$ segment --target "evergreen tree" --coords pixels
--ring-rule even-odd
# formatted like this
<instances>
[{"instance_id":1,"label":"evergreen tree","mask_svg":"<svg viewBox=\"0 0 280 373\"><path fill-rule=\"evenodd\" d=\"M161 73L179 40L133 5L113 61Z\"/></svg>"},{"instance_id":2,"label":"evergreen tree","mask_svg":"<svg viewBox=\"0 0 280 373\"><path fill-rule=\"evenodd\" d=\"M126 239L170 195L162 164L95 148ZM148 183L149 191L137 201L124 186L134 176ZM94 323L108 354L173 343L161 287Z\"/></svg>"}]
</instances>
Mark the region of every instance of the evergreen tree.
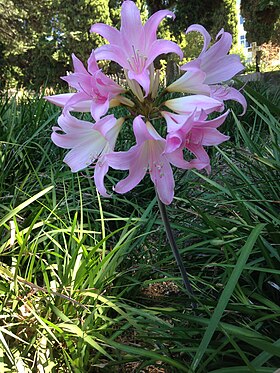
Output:
<instances>
[{"instance_id":1,"label":"evergreen tree","mask_svg":"<svg viewBox=\"0 0 280 373\"><path fill-rule=\"evenodd\" d=\"M279 44L280 32L280 4L279 0L241 0L241 13L245 20L244 24L244 28L247 32L246 38L250 42L257 42L258 46L266 42L273 41Z\"/></svg>"}]
</instances>

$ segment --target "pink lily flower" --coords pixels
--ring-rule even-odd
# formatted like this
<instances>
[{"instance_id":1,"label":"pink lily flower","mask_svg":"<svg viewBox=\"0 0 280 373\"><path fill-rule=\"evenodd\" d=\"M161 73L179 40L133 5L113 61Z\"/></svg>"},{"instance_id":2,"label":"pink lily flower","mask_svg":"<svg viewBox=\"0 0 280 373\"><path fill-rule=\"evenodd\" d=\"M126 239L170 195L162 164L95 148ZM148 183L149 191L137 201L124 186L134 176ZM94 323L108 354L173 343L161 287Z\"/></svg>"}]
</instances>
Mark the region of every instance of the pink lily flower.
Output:
<instances>
[{"instance_id":1,"label":"pink lily flower","mask_svg":"<svg viewBox=\"0 0 280 373\"><path fill-rule=\"evenodd\" d=\"M206 121L208 115L204 112L196 113L195 111L189 116L181 116L166 112L164 114L167 124L169 132L166 139L166 143L165 154L173 154L180 149L182 152L185 147L197 157L189 162L190 168L195 168L199 170L204 169L209 173L211 172L210 159L204 148L206 146L218 145L229 139L229 136L224 135L216 129L225 121L229 111L218 117L212 120Z\"/></svg>"},{"instance_id":2,"label":"pink lily flower","mask_svg":"<svg viewBox=\"0 0 280 373\"><path fill-rule=\"evenodd\" d=\"M216 43L209 47L211 37L204 27L196 24L189 27L186 32L196 31L202 34L204 39L204 46L198 58L185 64L181 67L182 71L188 71L167 89L173 92L186 92L202 94L210 94L211 97L221 101L232 100L239 102L243 107L243 111L242 115L245 113L247 106L244 96L235 89L226 85L220 86L214 85L229 80L245 68L241 63L239 56L234 54L228 54L232 44L232 35L222 29L219 32L216 37ZM197 81L196 92L190 90L192 81L190 78L195 77ZM198 73L199 70L205 74L204 80L202 82ZM210 92L206 89L205 85L209 85Z\"/></svg>"},{"instance_id":3,"label":"pink lily flower","mask_svg":"<svg viewBox=\"0 0 280 373\"><path fill-rule=\"evenodd\" d=\"M118 193L124 194L134 188L144 177L148 171L155 186L160 199L163 203L168 205L172 202L174 194L174 181L172 169L170 163L177 165L179 164L185 168L189 167L188 162L184 161L181 150L176 150L171 154L165 154L164 151L166 144L166 140L160 136L154 128L149 122L145 123L140 115L133 120L133 128L136 139L136 145L127 151L108 154L107 159L109 166L115 169L125 170L129 170L129 175L124 179L117 183L114 189Z\"/></svg>"},{"instance_id":4,"label":"pink lily flower","mask_svg":"<svg viewBox=\"0 0 280 373\"><path fill-rule=\"evenodd\" d=\"M114 150L115 143L123 122L123 118L117 119L112 115L106 116L95 123L79 120L67 112L58 118L58 123L59 127L53 127L53 132L51 137L53 142L58 146L65 149L71 149L65 157L64 162L70 167L72 172L76 172L86 168L96 162L94 172L94 180L97 188L101 195L108 197L104 183L104 178L109 169L108 163L106 159L106 154L110 153Z\"/></svg>"},{"instance_id":5,"label":"pink lily flower","mask_svg":"<svg viewBox=\"0 0 280 373\"><path fill-rule=\"evenodd\" d=\"M44 97L50 102L56 105L64 108L64 112L67 111L91 112L92 117L97 121L104 115L106 114L109 108L110 100L122 93L126 91L103 73L99 68L96 62L94 51L93 50L88 60L88 72L85 68L82 62L72 53L72 57L74 68L74 73L61 78L67 82L68 82L69 86L76 89L77 93L68 93Z\"/></svg>"},{"instance_id":6,"label":"pink lily flower","mask_svg":"<svg viewBox=\"0 0 280 373\"><path fill-rule=\"evenodd\" d=\"M204 39L204 46L198 58L183 65L181 69L185 71L193 69L193 68L202 70L206 75L204 82L206 84L216 84L230 79L245 68L241 63L239 56L234 54L229 55L228 53L232 44L232 38L231 33L225 32L222 28L216 37L217 42L208 48L211 40L211 36L203 26L196 24L191 26L187 29L186 33L193 31L201 33Z\"/></svg>"},{"instance_id":7,"label":"pink lily flower","mask_svg":"<svg viewBox=\"0 0 280 373\"><path fill-rule=\"evenodd\" d=\"M104 45L96 49L96 56L97 60L105 59L115 61L128 71L128 78L132 80L135 79L144 90L146 97L149 93L150 87L149 67L160 54L175 53L182 58L183 56L182 52L178 45L171 41L161 39L157 39L156 35L157 27L164 17L169 16L175 17L173 13L167 10L161 10L153 14L143 26L142 24L139 10L133 1L125 0L122 5L121 14L121 26L120 31L112 27L105 24L99 23L93 25L90 31L99 34L109 41L110 45Z\"/></svg>"}]
</instances>

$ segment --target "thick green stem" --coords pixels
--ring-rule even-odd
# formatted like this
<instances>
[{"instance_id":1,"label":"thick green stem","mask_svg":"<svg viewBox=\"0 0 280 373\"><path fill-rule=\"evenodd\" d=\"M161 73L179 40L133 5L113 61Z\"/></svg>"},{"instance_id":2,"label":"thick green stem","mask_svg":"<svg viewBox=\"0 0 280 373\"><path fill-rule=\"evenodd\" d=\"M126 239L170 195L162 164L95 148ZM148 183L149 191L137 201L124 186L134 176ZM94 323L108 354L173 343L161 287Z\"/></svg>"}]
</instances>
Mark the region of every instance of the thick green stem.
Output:
<instances>
[{"instance_id":1,"label":"thick green stem","mask_svg":"<svg viewBox=\"0 0 280 373\"><path fill-rule=\"evenodd\" d=\"M186 289L190 297L194 296L193 295L193 292L188 276L178 249L174 237L169 221L167 212L166 207L161 201L158 195L157 196L158 204L161 216L169 242L175 258L178 266ZM193 305L195 308L194 304Z\"/></svg>"}]
</instances>

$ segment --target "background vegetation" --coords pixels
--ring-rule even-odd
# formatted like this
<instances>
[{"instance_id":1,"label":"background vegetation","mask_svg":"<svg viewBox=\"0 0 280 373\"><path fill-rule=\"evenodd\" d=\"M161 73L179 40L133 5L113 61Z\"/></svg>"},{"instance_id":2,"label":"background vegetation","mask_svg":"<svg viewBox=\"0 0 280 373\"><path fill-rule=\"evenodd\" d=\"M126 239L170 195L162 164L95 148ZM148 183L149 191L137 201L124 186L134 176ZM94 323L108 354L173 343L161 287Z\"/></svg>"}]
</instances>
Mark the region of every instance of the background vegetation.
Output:
<instances>
[{"instance_id":1,"label":"background vegetation","mask_svg":"<svg viewBox=\"0 0 280 373\"><path fill-rule=\"evenodd\" d=\"M31 87L45 86L46 77L48 86L54 86L61 83L59 77L72 70L71 55L73 53L86 62L91 51L103 42L99 36L89 33L90 26L97 22L104 22L110 25L119 26L119 19L121 0L43 0L38 3L30 0L0 0L0 29L1 33L0 46L0 78L2 89L6 86ZM166 20L160 31L162 37L168 37L180 42L183 49L188 50L186 54L191 57L198 54L199 46L190 39L186 38L184 32L191 23L202 23L214 37L222 26L236 37L236 17L235 0L195 1L175 1L136 0L144 19L157 10L169 8L175 12L176 18L174 22Z\"/></svg>"}]
</instances>

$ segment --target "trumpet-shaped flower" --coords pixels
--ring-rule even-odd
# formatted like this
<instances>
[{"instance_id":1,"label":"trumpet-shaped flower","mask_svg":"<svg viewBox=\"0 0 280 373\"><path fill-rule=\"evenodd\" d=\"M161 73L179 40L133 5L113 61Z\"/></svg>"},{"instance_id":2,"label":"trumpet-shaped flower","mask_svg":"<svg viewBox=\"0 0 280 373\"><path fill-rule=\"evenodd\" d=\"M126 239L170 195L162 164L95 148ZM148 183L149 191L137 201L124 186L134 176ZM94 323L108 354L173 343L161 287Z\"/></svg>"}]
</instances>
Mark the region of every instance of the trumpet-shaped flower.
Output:
<instances>
[{"instance_id":1,"label":"trumpet-shaped flower","mask_svg":"<svg viewBox=\"0 0 280 373\"><path fill-rule=\"evenodd\" d=\"M136 139L136 145L127 151L109 154L108 153L107 160L110 166L115 169L125 170L129 170L129 175L124 179L117 183L115 187L115 191L122 194L127 192L134 188L144 177L148 172L154 184L161 201L166 204L170 204L174 195L174 181L172 169L170 163L177 165L179 164L185 168L189 167L188 162L184 161L180 150L172 152L172 154L165 154L164 151L166 144L166 140L160 136L149 122L145 123L142 118L139 116L134 119L133 128Z\"/></svg>"},{"instance_id":2,"label":"trumpet-shaped flower","mask_svg":"<svg viewBox=\"0 0 280 373\"><path fill-rule=\"evenodd\" d=\"M116 120L113 115L106 116L93 124L93 123L77 119L67 112L58 118L58 123L59 127L53 127L53 132L51 137L53 142L58 146L65 149L71 149L65 157L64 162L70 167L72 172L77 172L95 163L94 176L95 184L101 195L108 196L104 184L104 178L109 168L106 158L106 154L113 151L117 137L123 122L122 118Z\"/></svg>"},{"instance_id":3,"label":"trumpet-shaped flower","mask_svg":"<svg viewBox=\"0 0 280 373\"><path fill-rule=\"evenodd\" d=\"M244 67L240 61L240 56L233 54L229 55L228 53L232 44L232 35L225 31L222 28L216 37L217 41L209 48L211 37L207 31L203 26L195 24L190 26L187 30L186 33L193 31L201 33L204 39L204 46L198 58L185 64L180 68L183 70L188 71L192 69L201 69L206 75L204 82L206 84L216 84L230 79L235 75L244 69Z\"/></svg>"},{"instance_id":4,"label":"trumpet-shaped flower","mask_svg":"<svg viewBox=\"0 0 280 373\"><path fill-rule=\"evenodd\" d=\"M206 146L218 145L223 142L228 140L229 137L220 133L217 129L225 120L229 112L228 110L226 113L212 120L206 121L208 115L204 112L198 113L194 112L189 116L182 116L165 112L164 116L167 122L169 132L166 139L166 145L165 152L166 154L178 152L179 148L182 152L185 147L197 157L189 162L190 168L195 168L200 170L205 168L209 174L211 169L210 164L210 159L204 148Z\"/></svg>"},{"instance_id":5,"label":"trumpet-shaped flower","mask_svg":"<svg viewBox=\"0 0 280 373\"><path fill-rule=\"evenodd\" d=\"M73 54L72 57L74 68L74 73L61 78L69 84L69 86L77 90L77 93L68 93L45 97L48 101L64 108L64 112L69 111L91 112L92 117L97 121L108 112L110 100L122 93L126 91L102 72L99 68L96 61L94 52L93 50L88 60L88 72L85 68L82 62Z\"/></svg>"},{"instance_id":6,"label":"trumpet-shaped flower","mask_svg":"<svg viewBox=\"0 0 280 373\"><path fill-rule=\"evenodd\" d=\"M170 16L174 18L174 14L167 10L161 10L153 14L143 26L142 24L139 10L133 1L125 0L122 5L121 14L121 26L120 31L108 25L99 23L95 24L91 27L91 31L99 34L109 41L110 44L102 46L96 49L96 56L97 60L105 59L115 61L128 71L128 77L137 81L142 87L147 97L150 90L150 86L149 67L160 54L164 54L172 52L178 54L182 59L183 55L178 45L171 41L161 39L157 39L156 33L158 25L166 16Z\"/></svg>"},{"instance_id":7,"label":"trumpet-shaped flower","mask_svg":"<svg viewBox=\"0 0 280 373\"><path fill-rule=\"evenodd\" d=\"M200 94L205 94L222 102L228 100L234 100L240 103L243 107L243 114L245 113L247 106L246 100L242 94L234 88L224 85L218 85L218 83L231 79L234 75L244 69L244 67L241 63L238 55L229 55L228 53L232 43L232 36L222 29L218 34L216 38L217 42L209 48L208 48L211 38L209 34L203 26L199 25L192 25L187 29L187 33L193 31L200 32L204 38L204 46L198 58L183 65L181 69L186 72L166 89L171 92L182 92Z\"/></svg>"}]
</instances>

